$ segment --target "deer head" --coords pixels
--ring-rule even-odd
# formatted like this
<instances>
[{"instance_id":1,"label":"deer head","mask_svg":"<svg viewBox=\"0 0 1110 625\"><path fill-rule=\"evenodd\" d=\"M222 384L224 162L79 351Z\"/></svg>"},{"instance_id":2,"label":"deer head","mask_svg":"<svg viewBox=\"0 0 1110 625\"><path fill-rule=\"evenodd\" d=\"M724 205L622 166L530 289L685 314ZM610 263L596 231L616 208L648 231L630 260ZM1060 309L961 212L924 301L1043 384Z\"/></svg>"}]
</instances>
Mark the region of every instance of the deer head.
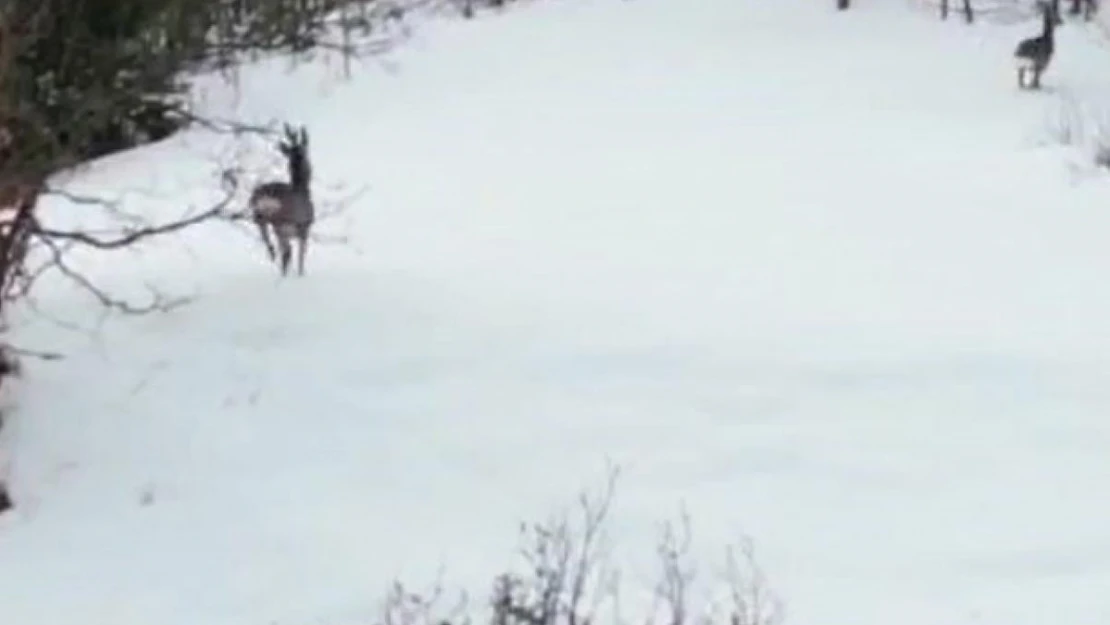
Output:
<instances>
[{"instance_id":1,"label":"deer head","mask_svg":"<svg viewBox=\"0 0 1110 625\"><path fill-rule=\"evenodd\" d=\"M308 136L306 128L302 125L298 130L286 123L284 129L285 136L278 146L279 151L287 158L291 182L296 186L307 188L311 178L311 167L308 156Z\"/></svg>"}]
</instances>

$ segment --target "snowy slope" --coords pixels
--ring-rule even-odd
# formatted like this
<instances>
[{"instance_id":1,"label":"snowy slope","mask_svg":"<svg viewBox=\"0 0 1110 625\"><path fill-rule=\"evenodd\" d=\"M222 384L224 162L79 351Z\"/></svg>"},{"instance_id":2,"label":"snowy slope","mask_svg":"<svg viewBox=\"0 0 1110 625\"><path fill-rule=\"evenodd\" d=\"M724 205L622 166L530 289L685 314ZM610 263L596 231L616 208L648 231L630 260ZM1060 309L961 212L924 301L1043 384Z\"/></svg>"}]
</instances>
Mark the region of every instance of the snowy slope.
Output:
<instances>
[{"instance_id":1,"label":"snowy slope","mask_svg":"<svg viewBox=\"0 0 1110 625\"><path fill-rule=\"evenodd\" d=\"M810 0L551 0L472 22L429 22L396 54L359 65L346 83L333 63L290 70L278 61L248 69L235 93L214 82L203 89L211 110L261 120L287 117L310 125L318 194L327 202L352 195L352 206L319 225L320 233L348 240L312 248L307 278L278 282L248 231L214 223L120 261L87 257L81 267L117 293L139 292L145 280L198 301L167 315L99 320L97 304L57 281L17 324L21 344L66 350L66 361L33 365L3 438L18 509L0 529L0 619L15 625L243 625L366 622L396 575L422 584L442 565L448 578L480 593L511 556L517 520L539 518L601 479L607 459L623 465L615 520L630 585L647 584L656 522L687 506L705 558L741 531L750 534L793 623L820 625L1106 623L1110 609L1110 509L1102 495L1109 475L1110 247L1110 183L1069 168L1074 153L1042 144L1063 93L1081 99L1104 93L1110 56L1087 28L1064 27L1047 94L1017 93L1009 60L1015 41L1035 26L941 23L900 3L867 3L843 15ZM238 144L198 131L100 162L72 186L122 197L128 209L172 217L219 194L212 172L238 157ZM89 210L54 204L55 222L87 221ZM265 170L275 159L256 150L244 162Z\"/></svg>"}]
</instances>

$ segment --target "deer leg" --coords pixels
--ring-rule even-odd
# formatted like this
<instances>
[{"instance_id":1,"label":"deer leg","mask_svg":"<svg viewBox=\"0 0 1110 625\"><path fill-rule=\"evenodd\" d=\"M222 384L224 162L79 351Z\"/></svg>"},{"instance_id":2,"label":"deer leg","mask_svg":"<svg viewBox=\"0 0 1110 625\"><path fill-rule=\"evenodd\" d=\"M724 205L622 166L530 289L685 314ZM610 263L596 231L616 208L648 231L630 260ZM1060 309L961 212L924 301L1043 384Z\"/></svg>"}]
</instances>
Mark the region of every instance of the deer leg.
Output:
<instances>
[{"instance_id":1,"label":"deer leg","mask_svg":"<svg viewBox=\"0 0 1110 625\"><path fill-rule=\"evenodd\" d=\"M291 257L291 249L289 240L283 240L279 243L280 251L280 271L282 276L286 276L288 273L288 269Z\"/></svg>"},{"instance_id":2,"label":"deer leg","mask_svg":"<svg viewBox=\"0 0 1110 625\"><path fill-rule=\"evenodd\" d=\"M275 259L275 250L269 232L268 224L264 221L260 219L256 219L255 222L260 234L260 236L266 248L269 257L273 262Z\"/></svg>"},{"instance_id":3,"label":"deer leg","mask_svg":"<svg viewBox=\"0 0 1110 625\"><path fill-rule=\"evenodd\" d=\"M282 276L287 275L292 253L292 241L293 235L292 228L286 225L282 225L277 228L278 247L280 252L280 267Z\"/></svg>"},{"instance_id":4,"label":"deer leg","mask_svg":"<svg viewBox=\"0 0 1110 625\"><path fill-rule=\"evenodd\" d=\"M297 228L298 250L298 274L302 276L304 275L304 266L308 243L308 227L300 226Z\"/></svg>"},{"instance_id":5,"label":"deer leg","mask_svg":"<svg viewBox=\"0 0 1110 625\"><path fill-rule=\"evenodd\" d=\"M279 243L280 251L280 271L282 276L288 275L288 269L291 257L291 251L289 241L283 240Z\"/></svg>"}]
</instances>

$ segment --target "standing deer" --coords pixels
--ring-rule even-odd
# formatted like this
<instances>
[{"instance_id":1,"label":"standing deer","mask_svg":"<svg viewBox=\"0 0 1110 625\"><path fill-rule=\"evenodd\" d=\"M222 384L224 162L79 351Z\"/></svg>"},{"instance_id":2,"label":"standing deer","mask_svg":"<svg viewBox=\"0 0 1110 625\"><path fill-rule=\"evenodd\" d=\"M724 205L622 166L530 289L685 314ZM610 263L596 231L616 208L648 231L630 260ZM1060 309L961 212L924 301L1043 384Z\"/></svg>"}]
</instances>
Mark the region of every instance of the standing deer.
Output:
<instances>
[{"instance_id":1,"label":"standing deer","mask_svg":"<svg viewBox=\"0 0 1110 625\"><path fill-rule=\"evenodd\" d=\"M1016 48L1014 53L1017 64L1017 76L1019 88L1034 89L1041 89L1041 76L1052 60L1055 48L1054 39L1054 30L1061 22L1055 3L1041 0L1038 4L1042 17L1042 31L1040 35L1022 40ZM1026 80L1026 75L1031 75L1031 80Z\"/></svg>"},{"instance_id":2,"label":"standing deer","mask_svg":"<svg viewBox=\"0 0 1110 625\"><path fill-rule=\"evenodd\" d=\"M288 162L289 182L273 181L260 184L252 192L249 202L250 212L272 261L278 262L283 276L287 275L292 253L292 239L298 240L298 275L304 275L304 265L309 233L315 217L315 211L310 191L311 176L312 172L308 154L308 133L303 125L298 131L286 123L284 139L277 146ZM271 237L271 231L276 238L278 248L276 253Z\"/></svg>"}]
</instances>

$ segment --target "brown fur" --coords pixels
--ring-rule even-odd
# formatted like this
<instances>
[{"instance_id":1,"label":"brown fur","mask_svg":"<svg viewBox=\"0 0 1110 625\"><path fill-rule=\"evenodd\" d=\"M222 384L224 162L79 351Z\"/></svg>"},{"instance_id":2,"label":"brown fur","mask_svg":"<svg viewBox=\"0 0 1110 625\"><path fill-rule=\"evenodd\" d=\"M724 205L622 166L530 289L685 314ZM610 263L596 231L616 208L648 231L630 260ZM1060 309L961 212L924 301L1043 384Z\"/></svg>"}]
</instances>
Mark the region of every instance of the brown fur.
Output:
<instances>
[{"instance_id":1,"label":"brown fur","mask_svg":"<svg viewBox=\"0 0 1110 625\"><path fill-rule=\"evenodd\" d=\"M298 274L303 276L305 259L310 231L314 222L315 212L310 190L311 178L311 165L308 154L308 134L303 126L296 132L290 125L285 126L285 139L277 146L288 161L289 181L272 181L261 184L254 189L249 202L251 214L271 260L278 263L282 275L287 275L292 254L293 240L298 242ZM276 252L273 239L277 242Z\"/></svg>"}]
</instances>

